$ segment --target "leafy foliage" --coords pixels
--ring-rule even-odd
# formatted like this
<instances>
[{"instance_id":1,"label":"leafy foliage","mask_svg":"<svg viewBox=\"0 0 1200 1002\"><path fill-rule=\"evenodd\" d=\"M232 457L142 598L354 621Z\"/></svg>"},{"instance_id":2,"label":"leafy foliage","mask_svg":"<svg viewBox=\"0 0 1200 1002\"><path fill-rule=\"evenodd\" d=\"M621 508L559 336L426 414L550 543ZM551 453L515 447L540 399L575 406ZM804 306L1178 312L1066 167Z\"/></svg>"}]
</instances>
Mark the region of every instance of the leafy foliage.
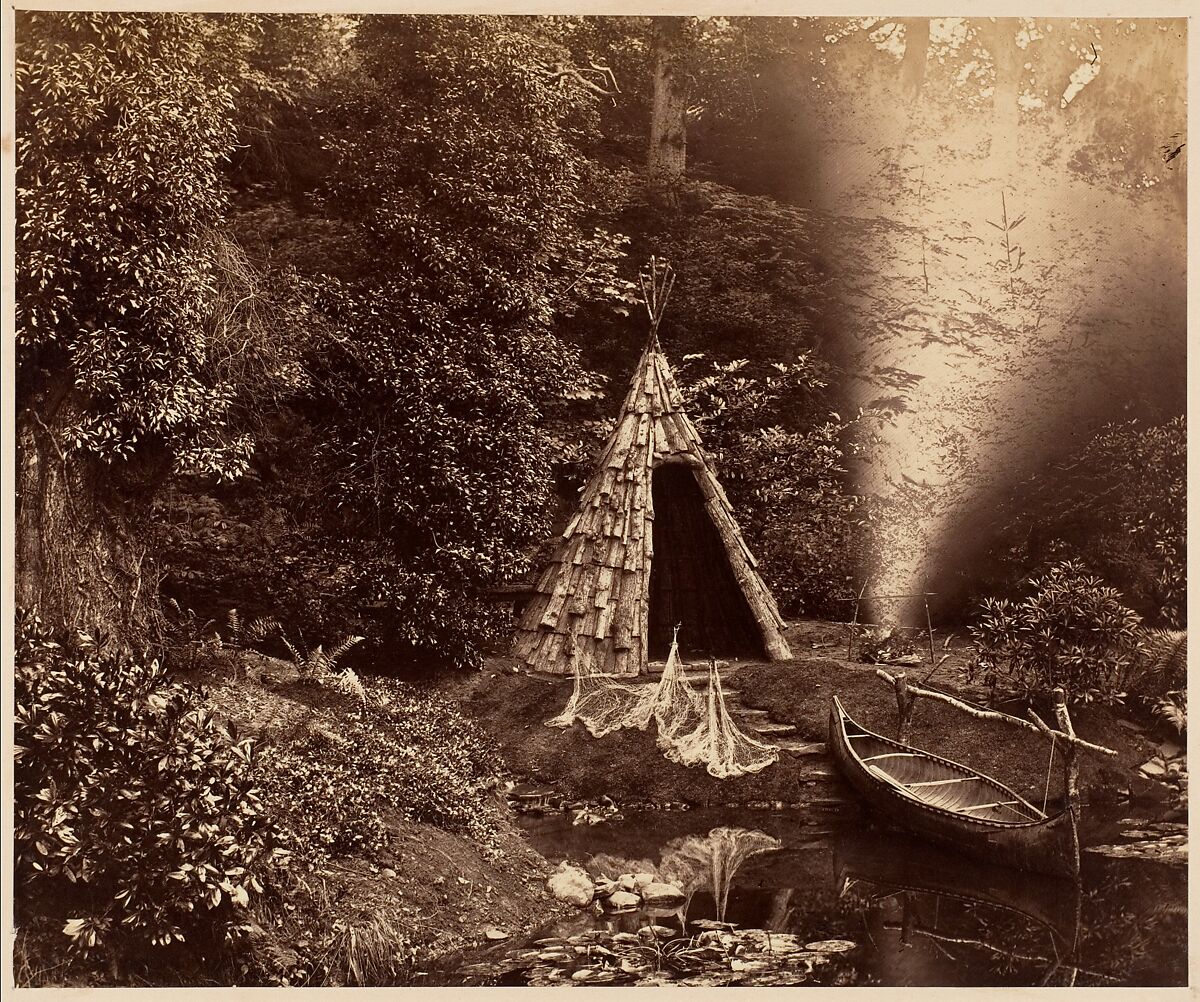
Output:
<instances>
[{"instance_id":1,"label":"leafy foliage","mask_svg":"<svg viewBox=\"0 0 1200 1002\"><path fill-rule=\"evenodd\" d=\"M709 362L695 355L686 357L682 368L690 407L741 524L761 562L761 568L778 601L787 612L842 614L836 600L852 595L851 582L869 557L867 550L869 505L847 489L842 444L848 426L835 414L823 423L795 429L796 417L811 406L810 399L823 388L822 367L808 354L792 364L753 364L743 359L727 363Z\"/></svg>"},{"instance_id":2,"label":"leafy foliage","mask_svg":"<svg viewBox=\"0 0 1200 1002\"><path fill-rule=\"evenodd\" d=\"M367 694L356 672L350 666L338 667L342 656L366 638L350 634L335 645L326 653L322 644L309 651L302 652L282 632L279 637L288 650L302 677L355 697L364 703L367 701Z\"/></svg>"},{"instance_id":3,"label":"leafy foliage","mask_svg":"<svg viewBox=\"0 0 1200 1002\"><path fill-rule=\"evenodd\" d=\"M437 309L407 299L405 288L388 286L377 298L330 291L326 308L335 314L343 335L328 347L319 381L325 395L313 418L324 415L317 458L328 485L325 524L353 543L355 558L350 567L351 590L361 604L376 607L387 639L468 664L478 659L478 644L494 621L486 602L486 588L520 573L525 567L522 547L545 531L544 509L548 486L546 442L538 432L539 400L558 392L572 356L551 339L528 330L477 322L470 326L439 316Z\"/></svg>"},{"instance_id":4,"label":"leafy foliage","mask_svg":"<svg viewBox=\"0 0 1200 1002\"><path fill-rule=\"evenodd\" d=\"M496 753L479 728L450 702L396 681L376 678L363 681L368 698L347 708L337 734L320 732L301 742L270 747L262 753L264 801L279 825L280 838L302 865L312 865L337 854L360 853L377 856L389 847L390 829L396 818L421 820L488 844L496 832L494 808L484 800L484 791L494 784Z\"/></svg>"},{"instance_id":5,"label":"leafy foliage","mask_svg":"<svg viewBox=\"0 0 1200 1002\"><path fill-rule=\"evenodd\" d=\"M1140 618L1121 603L1120 593L1089 572L1079 561L1066 561L1053 565L1045 574L1027 581L1030 594L1024 600L984 599L977 623L971 627L979 666L999 680L1030 693L1044 693L1061 686L1071 700L1120 700L1126 674L1136 656Z\"/></svg>"},{"instance_id":6,"label":"leafy foliage","mask_svg":"<svg viewBox=\"0 0 1200 1002\"><path fill-rule=\"evenodd\" d=\"M1147 701L1168 697L1171 690L1178 690L1187 687L1187 631L1156 628L1144 629L1139 639L1138 655L1129 680L1128 687L1131 695Z\"/></svg>"},{"instance_id":7,"label":"leafy foliage","mask_svg":"<svg viewBox=\"0 0 1200 1002\"><path fill-rule=\"evenodd\" d=\"M1187 690L1172 690L1154 704L1154 714L1175 729L1178 734L1182 735L1186 732L1187 722Z\"/></svg>"},{"instance_id":8,"label":"leafy foliage","mask_svg":"<svg viewBox=\"0 0 1200 1002\"><path fill-rule=\"evenodd\" d=\"M24 14L17 58L18 117L17 332L21 377L27 388L72 386L84 403L65 435L72 446L108 460L128 458L144 445L168 449L178 468L233 477L245 470L251 440L229 424L250 367L266 374L261 383L295 381L294 352L278 337L259 337L275 320L254 307L255 295L225 297L251 278L219 228L226 204L220 170L236 139L232 111L253 74L243 72L255 21L185 14L41 13Z\"/></svg>"},{"instance_id":9,"label":"leafy foliage","mask_svg":"<svg viewBox=\"0 0 1200 1002\"><path fill-rule=\"evenodd\" d=\"M569 297L561 277L578 254L586 162L572 143L573 132L591 122L597 98L570 75L554 77L551 68L567 59L567 52L534 20L486 16L378 16L362 18L353 41L360 72L344 82L337 99L325 112L328 140L340 164L328 177L326 205L357 224L375 251L379 272L403 285L407 297L443 304L450 313L489 311L493 317L547 322Z\"/></svg>"},{"instance_id":10,"label":"leafy foliage","mask_svg":"<svg viewBox=\"0 0 1200 1002\"><path fill-rule=\"evenodd\" d=\"M158 492L152 505L151 545L163 564L162 592L181 608L202 610L205 617L218 621L226 617L231 603L251 619L269 616L284 622L303 624L306 633L319 636L368 632L353 595L353 555L342 545L323 536L318 503L308 499L323 493L311 469L313 438L302 422L279 422L271 437L286 436L293 449L274 458L279 467L248 475L235 484L217 485L186 477Z\"/></svg>"},{"instance_id":11,"label":"leafy foliage","mask_svg":"<svg viewBox=\"0 0 1200 1002\"><path fill-rule=\"evenodd\" d=\"M1184 624L1186 587L1186 426L1181 415L1156 426L1133 420L1104 427L1075 456L1043 469L1016 489L992 554L1001 576L1036 573L1053 561L1077 557L1119 589L1127 603L1152 622L1177 629Z\"/></svg>"},{"instance_id":12,"label":"leafy foliage","mask_svg":"<svg viewBox=\"0 0 1200 1002\"><path fill-rule=\"evenodd\" d=\"M272 859L263 808L255 784L256 755L253 744L218 726L190 689L168 681L159 662L117 661L96 656L92 637L65 646L52 639L35 615L19 619L15 679L16 737L14 873L20 921L56 921L70 940L70 951L125 963L185 941L192 949L220 943L254 896L260 893Z\"/></svg>"}]
</instances>

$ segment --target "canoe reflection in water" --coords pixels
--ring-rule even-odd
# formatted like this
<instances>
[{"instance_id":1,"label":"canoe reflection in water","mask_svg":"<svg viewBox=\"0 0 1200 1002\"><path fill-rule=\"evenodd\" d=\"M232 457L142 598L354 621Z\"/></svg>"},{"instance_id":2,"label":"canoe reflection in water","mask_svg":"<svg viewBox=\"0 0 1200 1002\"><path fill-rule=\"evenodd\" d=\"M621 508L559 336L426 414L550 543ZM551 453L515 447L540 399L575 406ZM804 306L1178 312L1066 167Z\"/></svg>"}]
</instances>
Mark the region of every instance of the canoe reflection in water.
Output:
<instances>
[{"instance_id":1,"label":"canoe reflection in water","mask_svg":"<svg viewBox=\"0 0 1200 1002\"><path fill-rule=\"evenodd\" d=\"M953 857L920 840L899 834L876 832L843 838L835 845L833 857L834 883L841 900L861 906L866 930L874 946L876 975L888 984L945 984L946 961L959 973L989 969L995 974L1011 974L1014 984L1111 984L1116 978L1072 963L1080 938L1080 893L1074 882ZM969 954L973 962L962 964Z\"/></svg>"}]
</instances>

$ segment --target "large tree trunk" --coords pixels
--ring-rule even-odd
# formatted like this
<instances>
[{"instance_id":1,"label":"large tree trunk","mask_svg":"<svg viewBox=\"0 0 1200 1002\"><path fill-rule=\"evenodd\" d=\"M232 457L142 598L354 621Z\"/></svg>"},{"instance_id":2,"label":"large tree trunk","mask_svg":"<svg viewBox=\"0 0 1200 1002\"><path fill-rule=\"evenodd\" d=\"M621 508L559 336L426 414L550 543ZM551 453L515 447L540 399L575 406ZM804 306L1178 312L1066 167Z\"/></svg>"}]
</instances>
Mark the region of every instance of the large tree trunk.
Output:
<instances>
[{"instance_id":1,"label":"large tree trunk","mask_svg":"<svg viewBox=\"0 0 1200 1002\"><path fill-rule=\"evenodd\" d=\"M905 20L905 49L898 72L901 91L906 100L912 101L918 97L925 79L930 38L930 18L914 18Z\"/></svg>"},{"instance_id":2,"label":"large tree trunk","mask_svg":"<svg viewBox=\"0 0 1200 1002\"><path fill-rule=\"evenodd\" d=\"M142 537L134 537L129 528L136 524L135 504L116 483L116 469L70 452L62 434L78 413L71 388L60 386L38 395L18 412L15 532L15 597L18 608L36 609L47 625L88 632L111 647L138 648L158 638L157 575Z\"/></svg>"},{"instance_id":3,"label":"large tree trunk","mask_svg":"<svg viewBox=\"0 0 1200 1002\"><path fill-rule=\"evenodd\" d=\"M647 166L649 186L656 193L671 198L686 171L686 92L681 65L684 40L684 19L680 17L654 17L653 22L654 87Z\"/></svg>"},{"instance_id":4,"label":"large tree trunk","mask_svg":"<svg viewBox=\"0 0 1200 1002\"><path fill-rule=\"evenodd\" d=\"M1019 149L1020 93L1023 68L1023 55L1016 42L1016 36L1021 26L1018 18L997 18L984 24L981 34L985 46L992 57L995 77L993 96L992 136L991 153L993 158L1008 162L1013 161Z\"/></svg>"}]
</instances>

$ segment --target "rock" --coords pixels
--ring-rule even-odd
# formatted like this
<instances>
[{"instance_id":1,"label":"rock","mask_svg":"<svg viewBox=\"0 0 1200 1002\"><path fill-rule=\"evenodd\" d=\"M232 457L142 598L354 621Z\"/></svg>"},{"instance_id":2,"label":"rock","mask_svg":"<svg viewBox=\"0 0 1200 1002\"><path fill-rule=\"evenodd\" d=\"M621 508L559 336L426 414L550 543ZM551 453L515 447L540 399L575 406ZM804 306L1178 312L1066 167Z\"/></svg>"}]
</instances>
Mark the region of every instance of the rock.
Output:
<instances>
[{"instance_id":1,"label":"rock","mask_svg":"<svg viewBox=\"0 0 1200 1002\"><path fill-rule=\"evenodd\" d=\"M687 897L680 888L672 884L659 882L651 882L641 887L641 895L646 904L658 906L682 903Z\"/></svg>"},{"instance_id":2,"label":"rock","mask_svg":"<svg viewBox=\"0 0 1200 1002\"><path fill-rule=\"evenodd\" d=\"M574 864L564 861L548 880L546 885L549 892L559 900L584 908L592 902L594 895L594 887L586 872Z\"/></svg>"},{"instance_id":3,"label":"rock","mask_svg":"<svg viewBox=\"0 0 1200 1002\"><path fill-rule=\"evenodd\" d=\"M641 872L633 874L635 889L639 891L646 886L655 882L656 878L654 874L646 872Z\"/></svg>"},{"instance_id":4,"label":"rock","mask_svg":"<svg viewBox=\"0 0 1200 1002\"><path fill-rule=\"evenodd\" d=\"M622 890L618 890L608 897L605 903L606 908L611 911L620 911L636 909L641 904L641 899L637 894Z\"/></svg>"},{"instance_id":5,"label":"rock","mask_svg":"<svg viewBox=\"0 0 1200 1002\"><path fill-rule=\"evenodd\" d=\"M503 929L495 926L489 926L484 931L484 935L488 940L495 941L505 940L509 937L509 933Z\"/></svg>"},{"instance_id":6,"label":"rock","mask_svg":"<svg viewBox=\"0 0 1200 1002\"><path fill-rule=\"evenodd\" d=\"M1129 783L1129 797L1135 801L1149 803L1162 803L1172 797L1172 791L1163 784L1135 774L1130 776Z\"/></svg>"},{"instance_id":7,"label":"rock","mask_svg":"<svg viewBox=\"0 0 1200 1002\"><path fill-rule=\"evenodd\" d=\"M1165 776L1166 770L1161 762L1156 758L1143 764L1139 770L1143 775L1151 777Z\"/></svg>"},{"instance_id":8,"label":"rock","mask_svg":"<svg viewBox=\"0 0 1200 1002\"><path fill-rule=\"evenodd\" d=\"M633 874L622 874L618 880L619 889L623 891L632 892L636 891L636 882Z\"/></svg>"},{"instance_id":9,"label":"rock","mask_svg":"<svg viewBox=\"0 0 1200 1002\"><path fill-rule=\"evenodd\" d=\"M1180 745L1173 741L1165 741L1157 745L1159 753L1164 760L1169 760L1177 758L1184 754L1184 750Z\"/></svg>"},{"instance_id":10,"label":"rock","mask_svg":"<svg viewBox=\"0 0 1200 1002\"><path fill-rule=\"evenodd\" d=\"M397 872L393 869L389 867L384 867L381 872L382 876L391 879L397 877Z\"/></svg>"}]
</instances>

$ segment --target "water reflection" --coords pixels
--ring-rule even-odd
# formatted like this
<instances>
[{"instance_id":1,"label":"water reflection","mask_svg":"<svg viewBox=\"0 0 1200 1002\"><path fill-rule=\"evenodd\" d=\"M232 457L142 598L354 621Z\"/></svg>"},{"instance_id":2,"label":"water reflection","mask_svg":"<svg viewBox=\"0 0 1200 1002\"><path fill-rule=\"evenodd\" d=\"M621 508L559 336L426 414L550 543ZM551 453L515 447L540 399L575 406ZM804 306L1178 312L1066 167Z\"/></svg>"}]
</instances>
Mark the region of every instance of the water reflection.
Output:
<instances>
[{"instance_id":1,"label":"water reflection","mask_svg":"<svg viewBox=\"0 0 1200 1002\"><path fill-rule=\"evenodd\" d=\"M552 860L568 857L585 863L594 875L616 878L625 873L649 873L684 890L681 907L598 916L580 912L528 940L430 973L423 983L558 984L572 982L652 984L867 984L905 986L1186 985L1186 871L1151 862L1085 856L1080 891L1072 883L961 859L916 839L866 826L861 820L805 812L739 813L743 826L720 824L730 813L715 811L631 816L619 824L580 828L553 818L536 819L526 828L533 845Z\"/></svg>"}]
</instances>

